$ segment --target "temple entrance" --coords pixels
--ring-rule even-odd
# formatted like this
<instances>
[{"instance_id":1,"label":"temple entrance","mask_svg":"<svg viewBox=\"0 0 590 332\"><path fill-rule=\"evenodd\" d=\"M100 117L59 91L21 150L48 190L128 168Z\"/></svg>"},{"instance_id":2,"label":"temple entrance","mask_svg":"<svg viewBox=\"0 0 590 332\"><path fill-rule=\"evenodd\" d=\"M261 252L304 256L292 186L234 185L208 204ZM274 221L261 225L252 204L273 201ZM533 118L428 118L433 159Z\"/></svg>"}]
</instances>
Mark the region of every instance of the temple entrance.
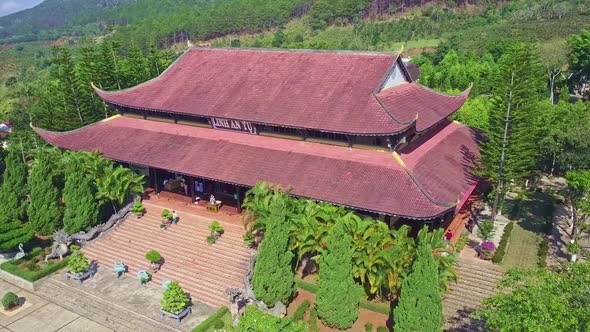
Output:
<instances>
[{"instance_id":1,"label":"temple entrance","mask_svg":"<svg viewBox=\"0 0 590 332\"><path fill-rule=\"evenodd\" d=\"M235 185L173 172L161 169L150 168L148 183L150 187L154 189L155 194L185 202L189 204L206 205L214 203L221 206L229 206L235 208L239 214L241 211L241 206L246 192L248 188Z\"/></svg>"}]
</instances>

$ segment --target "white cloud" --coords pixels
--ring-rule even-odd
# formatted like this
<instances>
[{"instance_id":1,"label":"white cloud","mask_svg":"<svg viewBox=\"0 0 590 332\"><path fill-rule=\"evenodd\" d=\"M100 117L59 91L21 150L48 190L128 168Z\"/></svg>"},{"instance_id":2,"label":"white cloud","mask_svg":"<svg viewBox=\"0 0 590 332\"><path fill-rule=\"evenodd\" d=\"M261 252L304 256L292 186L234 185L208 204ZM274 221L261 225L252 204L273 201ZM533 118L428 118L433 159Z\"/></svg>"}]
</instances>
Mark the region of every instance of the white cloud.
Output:
<instances>
[{"instance_id":1,"label":"white cloud","mask_svg":"<svg viewBox=\"0 0 590 332\"><path fill-rule=\"evenodd\" d=\"M33 7L38 4L44 0L0 0L0 16L4 16L13 13L29 8Z\"/></svg>"}]
</instances>

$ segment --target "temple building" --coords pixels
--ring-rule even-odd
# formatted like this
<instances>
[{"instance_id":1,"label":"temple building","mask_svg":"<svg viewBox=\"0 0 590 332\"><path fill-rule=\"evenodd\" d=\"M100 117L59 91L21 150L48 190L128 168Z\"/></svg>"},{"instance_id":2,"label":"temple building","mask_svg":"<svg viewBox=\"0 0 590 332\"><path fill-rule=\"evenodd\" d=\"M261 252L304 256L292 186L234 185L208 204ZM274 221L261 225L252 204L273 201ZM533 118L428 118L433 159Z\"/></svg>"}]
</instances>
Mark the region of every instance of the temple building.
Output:
<instances>
[{"instance_id":1,"label":"temple building","mask_svg":"<svg viewBox=\"0 0 590 332\"><path fill-rule=\"evenodd\" d=\"M448 119L468 98L469 90L457 95L447 95L422 86L413 78L399 56L393 53L191 48L158 77L126 90L108 92L95 88L97 94L108 105L118 111L118 115L76 130L60 133L34 128L51 145L70 150L99 151L106 157L130 166L146 175L150 187L161 193L171 193L190 203L199 199L208 201L211 194L225 205L240 208L245 191L260 181L268 181L289 189L291 195L344 206L393 224L402 223L417 225L427 223L437 227L454 219L478 183L471 173L472 163L478 156L476 132Z\"/></svg>"}]
</instances>

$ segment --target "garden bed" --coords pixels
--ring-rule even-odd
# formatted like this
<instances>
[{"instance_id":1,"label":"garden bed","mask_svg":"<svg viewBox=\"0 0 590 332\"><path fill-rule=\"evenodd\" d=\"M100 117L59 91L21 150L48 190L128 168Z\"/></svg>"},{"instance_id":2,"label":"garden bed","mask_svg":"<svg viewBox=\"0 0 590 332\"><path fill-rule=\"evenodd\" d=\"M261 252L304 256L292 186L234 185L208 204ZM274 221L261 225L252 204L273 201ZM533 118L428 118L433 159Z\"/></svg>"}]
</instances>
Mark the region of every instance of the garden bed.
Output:
<instances>
[{"instance_id":1,"label":"garden bed","mask_svg":"<svg viewBox=\"0 0 590 332\"><path fill-rule=\"evenodd\" d=\"M48 275L66 266L67 262L67 257L60 261L61 260L51 260L45 264L44 259L45 255L51 251L51 248L46 248L44 249L37 247L24 257L20 259L5 262L0 265L0 270L25 281L22 283L8 275L2 273L4 278L10 281L19 283L19 286L23 285L26 290L34 290L34 282L39 280Z\"/></svg>"}]
</instances>

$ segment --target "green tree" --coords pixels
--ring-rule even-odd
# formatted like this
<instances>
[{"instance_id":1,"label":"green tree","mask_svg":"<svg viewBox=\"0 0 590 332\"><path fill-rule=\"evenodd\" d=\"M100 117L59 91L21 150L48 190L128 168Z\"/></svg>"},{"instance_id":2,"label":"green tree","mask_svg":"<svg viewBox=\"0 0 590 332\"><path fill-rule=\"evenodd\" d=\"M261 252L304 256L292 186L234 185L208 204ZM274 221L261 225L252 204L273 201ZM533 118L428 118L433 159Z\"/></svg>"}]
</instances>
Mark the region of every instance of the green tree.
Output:
<instances>
[{"instance_id":1,"label":"green tree","mask_svg":"<svg viewBox=\"0 0 590 332\"><path fill-rule=\"evenodd\" d=\"M64 223L64 229L69 235L83 230L87 230L98 223L99 210L95 195L96 191L93 184L81 165L71 165L67 171L65 185L63 193L64 205L65 205L63 225Z\"/></svg>"},{"instance_id":2,"label":"green tree","mask_svg":"<svg viewBox=\"0 0 590 332\"><path fill-rule=\"evenodd\" d=\"M50 153L41 152L37 157L32 167L29 181L30 193L30 203L28 207L28 211L29 221L33 230L42 235L48 235L61 228L61 210L59 204L59 191L57 186L55 170L57 169L55 161Z\"/></svg>"},{"instance_id":3,"label":"green tree","mask_svg":"<svg viewBox=\"0 0 590 332\"><path fill-rule=\"evenodd\" d=\"M413 265L413 269L407 278L403 280L399 302L393 311L394 327L395 331L414 331L437 332L441 330L443 322L442 307L442 297L438 285L438 276L437 265L434 259L430 246L426 245L422 245L418 247L418 255Z\"/></svg>"},{"instance_id":4,"label":"green tree","mask_svg":"<svg viewBox=\"0 0 590 332\"><path fill-rule=\"evenodd\" d=\"M570 67L579 83L586 83L590 78L590 30L582 30L579 34L571 37L568 41L570 48L569 61Z\"/></svg>"},{"instance_id":5,"label":"green tree","mask_svg":"<svg viewBox=\"0 0 590 332\"><path fill-rule=\"evenodd\" d=\"M15 219L0 217L0 252L12 250L20 244L22 243L25 244L34 237L34 232L31 228L29 224L25 224Z\"/></svg>"},{"instance_id":6,"label":"green tree","mask_svg":"<svg viewBox=\"0 0 590 332\"><path fill-rule=\"evenodd\" d=\"M337 223L332 229L326 241L326 248L320 257L319 274L319 285L316 300L316 307L318 316L325 325L341 329L346 329L351 327L358 317L359 311L359 303L362 293L362 289L354 282L352 274L352 261L353 249L352 237L347 231L343 223Z\"/></svg>"},{"instance_id":7,"label":"green tree","mask_svg":"<svg viewBox=\"0 0 590 332\"><path fill-rule=\"evenodd\" d=\"M577 241L583 231L587 231L590 227L589 223L590 219L590 170L579 170L575 171L566 172L567 189L566 187L566 200L572 212L572 223L571 238Z\"/></svg>"},{"instance_id":8,"label":"green tree","mask_svg":"<svg viewBox=\"0 0 590 332\"><path fill-rule=\"evenodd\" d=\"M25 220L27 205L26 200L28 192L27 179L27 169L25 164L22 159L22 153L15 147L9 149L5 160L6 168L4 172L2 185L0 188L0 213L0 219L7 220Z\"/></svg>"},{"instance_id":9,"label":"green tree","mask_svg":"<svg viewBox=\"0 0 590 332\"><path fill-rule=\"evenodd\" d=\"M489 130L489 111L491 107L491 99L487 96L479 96L475 98L471 98L453 115L454 119L468 126L475 128L480 129L486 132Z\"/></svg>"},{"instance_id":10,"label":"green tree","mask_svg":"<svg viewBox=\"0 0 590 332\"><path fill-rule=\"evenodd\" d=\"M3 174L5 170L6 165L5 164L5 160L7 153L2 146L1 144L0 146L0 185L2 184L3 180Z\"/></svg>"},{"instance_id":11,"label":"green tree","mask_svg":"<svg viewBox=\"0 0 590 332\"><path fill-rule=\"evenodd\" d=\"M148 65L147 60L142 50L136 42L132 41L129 46L127 56L123 64L127 83L124 85L134 86L146 81L150 78Z\"/></svg>"},{"instance_id":12,"label":"green tree","mask_svg":"<svg viewBox=\"0 0 590 332\"><path fill-rule=\"evenodd\" d=\"M483 301L483 306L475 315L486 320L485 324L488 329L510 332L523 331L588 331L590 327L590 298L588 294L588 286L590 282L590 262L570 264L557 272L546 269L530 270L518 269L510 270L501 282L498 294Z\"/></svg>"},{"instance_id":13,"label":"green tree","mask_svg":"<svg viewBox=\"0 0 590 332\"><path fill-rule=\"evenodd\" d=\"M272 46L276 48L282 47L281 46L284 44L285 40L285 36L283 30L279 29L274 33L272 41Z\"/></svg>"},{"instance_id":14,"label":"green tree","mask_svg":"<svg viewBox=\"0 0 590 332\"><path fill-rule=\"evenodd\" d=\"M494 185L495 194L491 216L495 219L499 203L503 201L506 190L506 184L510 181L522 181L533 174L538 160L538 151L536 147L538 136L536 125L537 112L535 108L539 95L543 88L542 70L539 63L538 53L533 45L521 44L514 44L500 60L500 72L495 82L496 88L489 113L489 125L488 140L481 145L481 158L483 166L483 175L487 176Z\"/></svg>"},{"instance_id":15,"label":"green tree","mask_svg":"<svg viewBox=\"0 0 590 332\"><path fill-rule=\"evenodd\" d=\"M138 195L144 192L144 175L139 175L132 170L124 167L114 167L111 161L109 165L100 171L100 176L96 177L95 181L97 188L97 192L96 197L100 204L111 203L115 214L118 212L117 205L121 206L129 195ZM103 157L98 157L103 159Z\"/></svg>"},{"instance_id":16,"label":"green tree","mask_svg":"<svg viewBox=\"0 0 590 332\"><path fill-rule=\"evenodd\" d=\"M254 268L253 279L253 291L257 298L262 301L268 306L273 306L279 302L286 304L292 296L295 290L293 263L294 255L289 248L289 234L288 223L286 217L286 194L282 193L283 199L274 199L270 206L271 215L266 225L266 229L265 238L261 245Z\"/></svg>"}]
</instances>

